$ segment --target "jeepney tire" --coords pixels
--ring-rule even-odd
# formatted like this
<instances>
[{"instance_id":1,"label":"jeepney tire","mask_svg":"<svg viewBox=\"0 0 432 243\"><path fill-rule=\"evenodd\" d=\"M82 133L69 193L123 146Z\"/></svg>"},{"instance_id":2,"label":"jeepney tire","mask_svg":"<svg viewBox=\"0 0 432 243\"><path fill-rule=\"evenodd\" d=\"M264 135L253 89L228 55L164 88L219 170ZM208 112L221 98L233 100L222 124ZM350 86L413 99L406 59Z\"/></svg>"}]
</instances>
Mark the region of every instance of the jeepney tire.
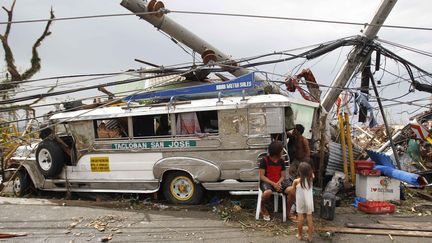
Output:
<instances>
[{"instance_id":1,"label":"jeepney tire","mask_svg":"<svg viewBox=\"0 0 432 243\"><path fill-rule=\"evenodd\" d=\"M12 182L12 187L14 196L18 197L22 197L26 195L29 191L31 184L30 179L28 173L24 170L21 170L17 171L15 176Z\"/></svg>"},{"instance_id":2,"label":"jeepney tire","mask_svg":"<svg viewBox=\"0 0 432 243\"><path fill-rule=\"evenodd\" d=\"M166 199L171 203L176 204L191 205L200 203L204 195L204 189L201 184L195 183L192 178L188 173L180 171L171 172L164 177L163 186L163 193Z\"/></svg>"},{"instance_id":3,"label":"jeepney tire","mask_svg":"<svg viewBox=\"0 0 432 243\"><path fill-rule=\"evenodd\" d=\"M52 140L43 140L38 146L36 152L36 156L37 164L38 168L45 177L50 178L57 176L62 170L65 162L67 160L66 155L58 144Z\"/></svg>"}]
</instances>

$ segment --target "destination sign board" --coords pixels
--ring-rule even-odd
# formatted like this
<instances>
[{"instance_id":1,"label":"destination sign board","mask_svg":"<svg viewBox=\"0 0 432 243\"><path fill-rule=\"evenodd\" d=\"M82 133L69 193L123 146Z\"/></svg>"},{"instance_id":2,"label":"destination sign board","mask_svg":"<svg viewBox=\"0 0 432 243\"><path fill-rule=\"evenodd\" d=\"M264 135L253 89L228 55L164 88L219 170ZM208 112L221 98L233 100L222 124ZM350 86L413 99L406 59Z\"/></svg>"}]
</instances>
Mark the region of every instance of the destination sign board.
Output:
<instances>
[{"instance_id":1,"label":"destination sign board","mask_svg":"<svg viewBox=\"0 0 432 243\"><path fill-rule=\"evenodd\" d=\"M196 141L192 140L186 140L184 141L157 141L139 142L117 143L112 144L112 149L118 150L139 149L147 149L168 148L182 148L195 147L196 145Z\"/></svg>"}]
</instances>

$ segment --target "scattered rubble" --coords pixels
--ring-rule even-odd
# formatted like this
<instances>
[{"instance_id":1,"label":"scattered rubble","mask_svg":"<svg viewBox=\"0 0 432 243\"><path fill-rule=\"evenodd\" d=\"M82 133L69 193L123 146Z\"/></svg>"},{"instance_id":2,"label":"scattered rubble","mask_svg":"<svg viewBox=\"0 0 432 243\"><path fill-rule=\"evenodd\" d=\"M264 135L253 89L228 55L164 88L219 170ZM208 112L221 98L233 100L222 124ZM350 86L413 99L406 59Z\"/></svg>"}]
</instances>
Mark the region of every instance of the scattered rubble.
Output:
<instances>
[{"instance_id":1,"label":"scattered rubble","mask_svg":"<svg viewBox=\"0 0 432 243\"><path fill-rule=\"evenodd\" d=\"M103 237L98 240L101 242L107 242L111 240L112 240L113 236L114 235L110 234L107 236Z\"/></svg>"},{"instance_id":2,"label":"scattered rubble","mask_svg":"<svg viewBox=\"0 0 432 243\"><path fill-rule=\"evenodd\" d=\"M380 148L383 144L387 142L389 138L387 134L386 135L386 130L384 125L378 125L372 128L370 128L366 125L364 126L355 126L354 125L352 135L353 133L352 140L353 144L354 144L363 149L363 151L368 150L376 150ZM395 129L391 129L392 133L393 133Z\"/></svg>"},{"instance_id":3,"label":"scattered rubble","mask_svg":"<svg viewBox=\"0 0 432 243\"><path fill-rule=\"evenodd\" d=\"M101 232L108 230L113 231L118 231L119 227L118 226L114 226L114 223L118 222L122 222L127 218L113 215L108 215L106 216L102 216L98 217L90 222L91 223L86 224L86 227L92 227L96 229Z\"/></svg>"}]
</instances>

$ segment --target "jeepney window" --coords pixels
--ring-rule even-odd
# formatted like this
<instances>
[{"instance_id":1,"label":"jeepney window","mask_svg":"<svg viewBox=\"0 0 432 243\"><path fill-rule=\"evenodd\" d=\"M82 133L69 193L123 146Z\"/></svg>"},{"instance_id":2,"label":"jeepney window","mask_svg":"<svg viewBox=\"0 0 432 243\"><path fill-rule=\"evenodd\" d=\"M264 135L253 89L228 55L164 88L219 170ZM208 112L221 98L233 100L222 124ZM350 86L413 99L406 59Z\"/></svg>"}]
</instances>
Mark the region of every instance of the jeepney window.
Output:
<instances>
[{"instance_id":1,"label":"jeepney window","mask_svg":"<svg viewBox=\"0 0 432 243\"><path fill-rule=\"evenodd\" d=\"M180 113L176 115L176 131L178 135L201 134L208 134L206 133L214 134L219 132L218 118L217 111L203 111L201 112L196 112Z\"/></svg>"},{"instance_id":2,"label":"jeepney window","mask_svg":"<svg viewBox=\"0 0 432 243\"><path fill-rule=\"evenodd\" d=\"M218 115L217 111L203 111L201 112L197 112L197 114L200 125L202 132L207 133L218 133L219 129L218 122Z\"/></svg>"},{"instance_id":3,"label":"jeepney window","mask_svg":"<svg viewBox=\"0 0 432 243\"><path fill-rule=\"evenodd\" d=\"M125 117L123 118L95 120L94 123L96 133L95 136L97 138L119 138L128 137L128 127L127 118Z\"/></svg>"},{"instance_id":4,"label":"jeepney window","mask_svg":"<svg viewBox=\"0 0 432 243\"><path fill-rule=\"evenodd\" d=\"M136 116L132 118L133 124L133 137L162 136L171 135L171 126L169 122L168 115L165 114L163 115Z\"/></svg>"}]
</instances>

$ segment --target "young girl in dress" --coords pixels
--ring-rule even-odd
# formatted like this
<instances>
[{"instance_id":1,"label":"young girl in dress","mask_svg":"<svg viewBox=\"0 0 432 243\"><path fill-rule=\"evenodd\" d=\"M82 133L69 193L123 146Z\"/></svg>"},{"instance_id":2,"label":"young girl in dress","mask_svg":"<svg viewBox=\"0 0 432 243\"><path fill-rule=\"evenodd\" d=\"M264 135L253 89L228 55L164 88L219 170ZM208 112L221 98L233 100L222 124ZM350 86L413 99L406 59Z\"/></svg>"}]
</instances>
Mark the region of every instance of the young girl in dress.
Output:
<instances>
[{"instance_id":1,"label":"young girl in dress","mask_svg":"<svg viewBox=\"0 0 432 243\"><path fill-rule=\"evenodd\" d=\"M302 229L305 217L306 217L308 228L308 236L307 240L312 242L313 230L314 230L312 214L314 210L312 184L314 176L311 166L305 162L301 162L298 167L298 173L300 177L293 181L293 187L296 188L296 209L298 216L298 232L297 237L300 241L302 238Z\"/></svg>"}]
</instances>

